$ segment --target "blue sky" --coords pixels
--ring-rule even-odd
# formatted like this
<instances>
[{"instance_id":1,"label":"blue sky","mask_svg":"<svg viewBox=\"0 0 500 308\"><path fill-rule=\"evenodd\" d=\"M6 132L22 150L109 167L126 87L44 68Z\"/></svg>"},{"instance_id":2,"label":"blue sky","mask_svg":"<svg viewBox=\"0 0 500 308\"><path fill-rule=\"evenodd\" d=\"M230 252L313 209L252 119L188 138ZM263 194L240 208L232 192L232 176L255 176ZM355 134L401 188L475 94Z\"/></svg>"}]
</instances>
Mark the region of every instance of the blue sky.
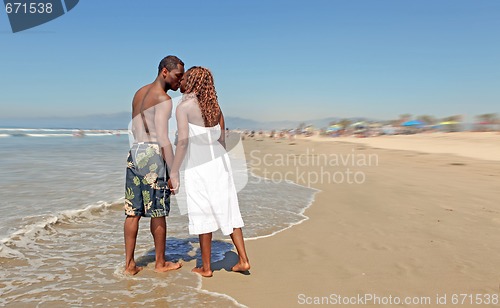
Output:
<instances>
[{"instance_id":1,"label":"blue sky","mask_svg":"<svg viewBox=\"0 0 500 308\"><path fill-rule=\"evenodd\" d=\"M15 34L11 33L6 13L0 11L0 117L74 116L129 111L133 94L141 86L154 80L159 60L169 54L176 54L186 63L186 67L201 65L210 68L214 74L220 102L226 115L263 121L274 120L302 120L327 117L351 117L360 116L382 119L393 119L404 113L416 115L429 114L440 117L463 113L471 121L474 115L500 111L500 0L463 1L459 0L423 1L384 0L308 1L168 1L162 0L128 1L82 1L71 11L57 19L35 28Z\"/></svg>"}]
</instances>

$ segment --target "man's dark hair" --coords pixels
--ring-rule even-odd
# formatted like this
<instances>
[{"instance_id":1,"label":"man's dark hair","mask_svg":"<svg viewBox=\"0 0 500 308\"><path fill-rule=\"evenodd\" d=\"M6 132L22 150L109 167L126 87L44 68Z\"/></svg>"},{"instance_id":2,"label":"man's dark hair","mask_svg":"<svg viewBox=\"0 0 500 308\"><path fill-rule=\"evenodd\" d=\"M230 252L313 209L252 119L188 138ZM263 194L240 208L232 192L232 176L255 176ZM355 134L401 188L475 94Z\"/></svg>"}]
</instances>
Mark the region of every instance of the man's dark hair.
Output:
<instances>
[{"instance_id":1,"label":"man's dark hair","mask_svg":"<svg viewBox=\"0 0 500 308\"><path fill-rule=\"evenodd\" d=\"M184 64L178 57L171 55L169 55L161 60L159 65L158 68L158 73L159 75L163 68L165 68L169 71L176 69L178 64L184 66Z\"/></svg>"}]
</instances>

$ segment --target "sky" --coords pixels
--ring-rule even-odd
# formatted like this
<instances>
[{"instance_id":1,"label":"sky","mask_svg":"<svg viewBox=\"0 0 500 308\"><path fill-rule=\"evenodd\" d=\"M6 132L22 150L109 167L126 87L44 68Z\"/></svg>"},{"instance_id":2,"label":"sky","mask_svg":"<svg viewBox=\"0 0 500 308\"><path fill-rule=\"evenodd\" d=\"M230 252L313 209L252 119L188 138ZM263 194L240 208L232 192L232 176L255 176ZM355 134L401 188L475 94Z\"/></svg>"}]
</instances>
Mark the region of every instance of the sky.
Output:
<instances>
[{"instance_id":1,"label":"sky","mask_svg":"<svg viewBox=\"0 0 500 308\"><path fill-rule=\"evenodd\" d=\"M425 0L415 1L393 0L228 1L223 0L177 1L154 0L142 1L81 1L76 7L59 18L23 32L12 33L6 12L0 10L0 118L92 115L131 111L131 99L136 90L156 78L158 62L165 56L172 54L181 58L188 68L196 64L207 67L213 72L220 104L225 115L261 121L282 120L301 120L331 117L363 117L385 120L393 119L407 113L417 116L427 114L440 118L461 113L471 122L476 114L500 113L500 0ZM180 96L179 92L168 92L173 96Z\"/></svg>"}]
</instances>

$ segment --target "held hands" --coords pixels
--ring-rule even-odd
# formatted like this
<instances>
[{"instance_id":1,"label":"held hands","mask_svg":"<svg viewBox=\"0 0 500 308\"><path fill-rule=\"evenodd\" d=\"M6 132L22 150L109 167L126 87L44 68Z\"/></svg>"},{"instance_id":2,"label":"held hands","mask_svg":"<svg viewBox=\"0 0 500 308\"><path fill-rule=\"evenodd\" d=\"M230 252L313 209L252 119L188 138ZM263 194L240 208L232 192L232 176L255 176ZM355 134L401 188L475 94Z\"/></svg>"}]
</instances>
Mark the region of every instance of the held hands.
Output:
<instances>
[{"instance_id":1,"label":"held hands","mask_svg":"<svg viewBox=\"0 0 500 308\"><path fill-rule=\"evenodd\" d=\"M178 192L180 185L179 179L179 175L177 174L172 174L171 173L170 178L168 181L168 185L172 194L174 195Z\"/></svg>"}]
</instances>

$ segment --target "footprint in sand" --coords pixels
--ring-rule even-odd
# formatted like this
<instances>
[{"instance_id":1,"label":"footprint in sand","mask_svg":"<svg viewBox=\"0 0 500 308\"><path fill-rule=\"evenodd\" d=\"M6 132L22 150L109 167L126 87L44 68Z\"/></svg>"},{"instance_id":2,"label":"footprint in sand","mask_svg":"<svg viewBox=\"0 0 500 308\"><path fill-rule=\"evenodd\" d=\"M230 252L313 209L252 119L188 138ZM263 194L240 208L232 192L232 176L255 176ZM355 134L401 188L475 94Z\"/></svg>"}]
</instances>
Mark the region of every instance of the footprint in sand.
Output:
<instances>
[{"instance_id":1,"label":"footprint in sand","mask_svg":"<svg viewBox=\"0 0 500 308\"><path fill-rule=\"evenodd\" d=\"M392 250L387 246L382 244L376 243L372 243L370 248L376 250L383 251L387 251ZM365 250L369 250L367 249L365 248Z\"/></svg>"},{"instance_id":2,"label":"footprint in sand","mask_svg":"<svg viewBox=\"0 0 500 308\"><path fill-rule=\"evenodd\" d=\"M405 262L399 262L395 264L395 267L398 272L399 273L403 275L418 275L422 270L425 267L421 261L411 258L413 259L410 259Z\"/></svg>"}]
</instances>

